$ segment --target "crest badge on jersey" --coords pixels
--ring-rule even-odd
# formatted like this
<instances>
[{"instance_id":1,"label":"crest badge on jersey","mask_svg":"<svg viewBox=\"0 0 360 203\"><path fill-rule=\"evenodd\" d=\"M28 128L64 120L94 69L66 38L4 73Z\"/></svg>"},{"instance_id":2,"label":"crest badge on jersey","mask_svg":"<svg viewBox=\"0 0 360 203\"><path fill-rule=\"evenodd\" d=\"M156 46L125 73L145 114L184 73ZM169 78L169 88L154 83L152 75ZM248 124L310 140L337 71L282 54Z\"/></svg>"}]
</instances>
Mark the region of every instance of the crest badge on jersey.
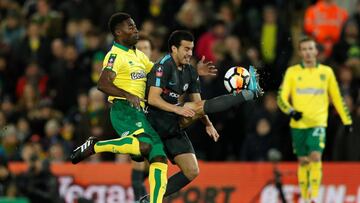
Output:
<instances>
[{"instance_id":1,"label":"crest badge on jersey","mask_svg":"<svg viewBox=\"0 0 360 203\"><path fill-rule=\"evenodd\" d=\"M112 69L116 58L117 54L110 54L110 56L107 63L106 68L108 68Z\"/></svg>"},{"instance_id":2,"label":"crest badge on jersey","mask_svg":"<svg viewBox=\"0 0 360 203\"><path fill-rule=\"evenodd\" d=\"M320 79L323 81L325 81L326 77L325 74L320 74Z\"/></svg>"},{"instance_id":3,"label":"crest badge on jersey","mask_svg":"<svg viewBox=\"0 0 360 203\"><path fill-rule=\"evenodd\" d=\"M186 91L188 89L189 85L187 82L183 87L183 91Z\"/></svg>"},{"instance_id":4,"label":"crest badge on jersey","mask_svg":"<svg viewBox=\"0 0 360 203\"><path fill-rule=\"evenodd\" d=\"M163 73L163 69L160 65L158 68L157 66L156 73L156 77L162 77Z\"/></svg>"}]
</instances>

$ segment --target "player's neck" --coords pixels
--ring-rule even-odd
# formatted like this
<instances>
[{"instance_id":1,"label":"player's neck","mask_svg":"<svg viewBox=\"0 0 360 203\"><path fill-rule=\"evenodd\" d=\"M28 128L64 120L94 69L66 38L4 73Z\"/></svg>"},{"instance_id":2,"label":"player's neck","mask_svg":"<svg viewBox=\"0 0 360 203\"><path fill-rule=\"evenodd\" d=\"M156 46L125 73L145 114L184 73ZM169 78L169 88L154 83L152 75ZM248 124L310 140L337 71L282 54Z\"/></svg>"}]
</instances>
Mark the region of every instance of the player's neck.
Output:
<instances>
[{"instance_id":1,"label":"player's neck","mask_svg":"<svg viewBox=\"0 0 360 203\"><path fill-rule=\"evenodd\" d=\"M115 39L115 43L120 44L120 45L125 47L129 49L134 49L134 45L129 45L126 43L125 43L121 40L117 39L116 41Z\"/></svg>"},{"instance_id":2,"label":"player's neck","mask_svg":"<svg viewBox=\"0 0 360 203\"><path fill-rule=\"evenodd\" d=\"M313 60L315 61L302 61L303 66L306 68L312 68L317 66L317 61Z\"/></svg>"},{"instance_id":3,"label":"player's neck","mask_svg":"<svg viewBox=\"0 0 360 203\"><path fill-rule=\"evenodd\" d=\"M180 68L178 67L181 67L180 61L178 60L176 56L175 57L173 53L171 53L171 55L178 69Z\"/></svg>"}]
</instances>

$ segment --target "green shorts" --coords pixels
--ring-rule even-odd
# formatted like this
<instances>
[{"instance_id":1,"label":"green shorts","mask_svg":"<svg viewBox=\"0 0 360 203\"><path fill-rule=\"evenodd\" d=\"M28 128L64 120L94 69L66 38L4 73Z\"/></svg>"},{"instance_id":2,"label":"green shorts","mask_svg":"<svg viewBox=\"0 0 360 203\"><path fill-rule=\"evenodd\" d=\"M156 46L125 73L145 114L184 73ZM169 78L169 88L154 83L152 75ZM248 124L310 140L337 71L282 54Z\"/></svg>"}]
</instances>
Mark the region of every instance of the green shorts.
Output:
<instances>
[{"instance_id":1,"label":"green shorts","mask_svg":"<svg viewBox=\"0 0 360 203\"><path fill-rule=\"evenodd\" d=\"M316 128L299 129L295 128L291 128L292 138L292 143L294 151L294 152L298 157L311 155L310 154L311 152L316 151L322 153L325 147L325 142L326 132L325 127L314 127Z\"/></svg>"},{"instance_id":2,"label":"green shorts","mask_svg":"<svg viewBox=\"0 0 360 203\"><path fill-rule=\"evenodd\" d=\"M155 157L162 156L166 157L163 146L162 142L159 136L151 126L148 122L146 117L143 111L140 111L134 108L129 105L128 101L124 100L115 100L111 108L110 115L112 125L120 137L126 136L128 135L132 135L136 136L141 134L145 134L147 136L139 136L139 141L147 143L151 145L152 149L148 158L150 160Z\"/></svg>"}]
</instances>

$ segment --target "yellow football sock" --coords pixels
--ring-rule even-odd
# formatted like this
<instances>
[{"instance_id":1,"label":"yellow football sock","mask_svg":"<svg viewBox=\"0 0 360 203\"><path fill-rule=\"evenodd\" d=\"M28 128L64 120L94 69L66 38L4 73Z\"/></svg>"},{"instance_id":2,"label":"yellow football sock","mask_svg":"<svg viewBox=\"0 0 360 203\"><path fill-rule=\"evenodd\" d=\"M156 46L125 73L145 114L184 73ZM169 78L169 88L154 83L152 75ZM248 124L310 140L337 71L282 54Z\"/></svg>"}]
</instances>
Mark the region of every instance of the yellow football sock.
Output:
<instances>
[{"instance_id":1,"label":"yellow football sock","mask_svg":"<svg viewBox=\"0 0 360 203\"><path fill-rule=\"evenodd\" d=\"M298 183L300 188L301 196L304 200L308 200L309 198L308 190L309 186L309 164L305 164L307 165L300 165L299 164L297 173L298 177Z\"/></svg>"},{"instance_id":2,"label":"yellow football sock","mask_svg":"<svg viewBox=\"0 0 360 203\"><path fill-rule=\"evenodd\" d=\"M166 191L167 181L167 168L168 168L167 164L158 162L155 162L150 164L149 171L150 195L150 203L162 203L163 201L163 197Z\"/></svg>"},{"instance_id":3,"label":"yellow football sock","mask_svg":"<svg viewBox=\"0 0 360 203\"><path fill-rule=\"evenodd\" d=\"M100 141L96 143L94 147L94 151L97 153L104 152L111 152L113 153L124 154L141 155L140 150L140 145L139 140L135 137L131 135L125 137L109 140Z\"/></svg>"},{"instance_id":4,"label":"yellow football sock","mask_svg":"<svg viewBox=\"0 0 360 203\"><path fill-rule=\"evenodd\" d=\"M321 183L322 175L322 164L319 160L319 162L310 162L310 179L311 193L311 197L312 199L316 199L318 196L319 191Z\"/></svg>"}]
</instances>

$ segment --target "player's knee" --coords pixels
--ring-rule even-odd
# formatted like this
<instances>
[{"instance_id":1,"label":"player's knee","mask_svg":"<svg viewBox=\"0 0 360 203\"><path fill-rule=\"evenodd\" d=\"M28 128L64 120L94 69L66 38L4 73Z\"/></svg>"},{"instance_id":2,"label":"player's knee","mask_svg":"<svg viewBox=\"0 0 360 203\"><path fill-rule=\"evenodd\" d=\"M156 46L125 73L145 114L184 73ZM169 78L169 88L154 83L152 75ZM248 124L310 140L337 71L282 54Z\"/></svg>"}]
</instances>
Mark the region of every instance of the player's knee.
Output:
<instances>
[{"instance_id":1,"label":"player's knee","mask_svg":"<svg viewBox=\"0 0 360 203\"><path fill-rule=\"evenodd\" d=\"M149 144L144 142L140 142L140 151L142 156L147 157L148 157L152 148L153 147Z\"/></svg>"},{"instance_id":2,"label":"player's knee","mask_svg":"<svg viewBox=\"0 0 360 203\"><path fill-rule=\"evenodd\" d=\"M190 180L192 180L196 178L199 174L200 172L199 167L193 166L188 166L190 167L186 167L183 172L186 177Z\"/></svg>"},{"instance_id":3,"label":"player's knee","mask_svg":"<svg viewBox=\"0 0 360 203\"><path fill-rule=\"evenodd\" d=\"M299 160L298 160L300 165L303 166L310 164L309 163L309 159L307 158L299 158Z\"/></svg>"},{"instance_id":4,"label":"player's knee","mask_svg":"<svg viewBox=\"0 0 360 203\"><path fill-rule=\"evenodd\" d=\"M321 161L321 153L317 152L312 152L310 155L310 161L313 162L317 162Z\"/></svg>"},{"instance_id":5,"label":"player's knee","mask_svg":"<svg viewBox=\"0 0 360 203\"><path fill-rule=\"evenodd\" d=\"M167 158L164 156L157 156L153 158L149 161L151 163L158 162L167 164Z\"/></svg>"}]
</instances>

